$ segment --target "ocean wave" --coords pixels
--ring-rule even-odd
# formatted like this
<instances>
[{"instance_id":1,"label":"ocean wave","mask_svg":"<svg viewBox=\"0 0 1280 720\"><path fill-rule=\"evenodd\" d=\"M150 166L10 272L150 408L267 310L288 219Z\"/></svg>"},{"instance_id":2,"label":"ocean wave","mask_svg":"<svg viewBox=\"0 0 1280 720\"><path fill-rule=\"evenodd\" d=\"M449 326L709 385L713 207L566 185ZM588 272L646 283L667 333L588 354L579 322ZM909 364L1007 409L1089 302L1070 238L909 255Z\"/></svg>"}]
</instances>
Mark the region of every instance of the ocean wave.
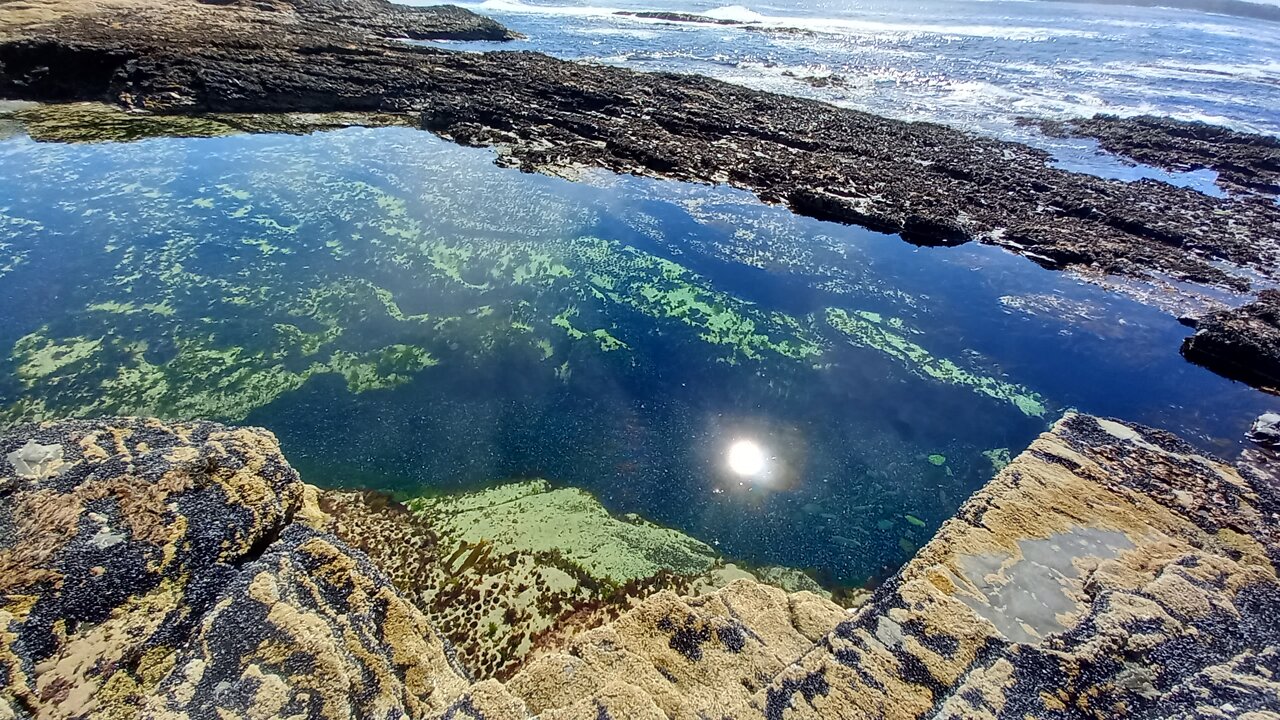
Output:
<instances>
[{"instance_id":1,"label":"ocean wave","mask_svg":"<svg viewBox=\"0 0 1280 720\"><path fill-rule=\"evenodd\" d=\"M899 36L916 37L924 35L947 37L977 37L1028 42L1042 42L1061 37L1097 38L1102 36L1100 32L1070 28L1036 26L894 22L846 17L817 17L793 15L767 15L740 5L727 5L697 13L712 19L733 21L765 28L793 28L829 34L874 35L894 34ZM456 3L461 6L484 13L534 14L579 17L610 17L629 22L653 24L664 21L619 14L620 8L588 5L553 5L529 4L516 0L485 0L479 3ZM427 4L421 0L415 0L409 4Z\"/></svg>"}]
</instances>

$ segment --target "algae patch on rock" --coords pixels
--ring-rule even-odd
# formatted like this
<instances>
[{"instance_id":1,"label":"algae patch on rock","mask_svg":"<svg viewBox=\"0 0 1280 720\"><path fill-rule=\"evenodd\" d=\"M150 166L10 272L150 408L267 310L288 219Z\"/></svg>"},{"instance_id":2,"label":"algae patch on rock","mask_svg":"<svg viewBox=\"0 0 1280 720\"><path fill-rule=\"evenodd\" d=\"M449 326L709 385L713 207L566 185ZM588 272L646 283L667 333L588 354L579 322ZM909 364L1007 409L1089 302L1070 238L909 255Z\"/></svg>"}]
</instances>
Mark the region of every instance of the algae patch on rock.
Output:
<instances>
[{"instance_id":1,"label":"algae patch on rock","mask_svg":"<svg viewBox=\"0 0 1280 720\"><path fill-rule=\"evenodd\" d=\"M404 505L378 493L320 491L319 505L330 519L327 527L346 542L366 552L456 648L458 661L477 678L508 678L547 645L561 641L567 633L618 617L636 602L662 590L699 594L712 592L739 578L760 579L776 586L830 596L799 569L765 567L753 573L723 561L709 546L674 530L660 527L633 515L615 517L586 492L572 488L553 488L546 480L530 480L500 485L479 491L408 500Z\"/></svg>"},{"instance_id":2,"label":"algae patch on rock","mask_svg":"<svg viewBox=\"0 0 1280 720\"><path fill-rule=\"evenodd\" d=\"M718 556L708 545L673 530L657 526L634 515L618 520L586 492L575 488L553 488L546 480L532 480L465 495L414 499L407 503L410 509L421 516L440 534L467 543L488 542L500 553L512 551L555 552L598 580L618 584L655 575L663 570L686 576L709 570Z\"/></svg>"}]
</instances>

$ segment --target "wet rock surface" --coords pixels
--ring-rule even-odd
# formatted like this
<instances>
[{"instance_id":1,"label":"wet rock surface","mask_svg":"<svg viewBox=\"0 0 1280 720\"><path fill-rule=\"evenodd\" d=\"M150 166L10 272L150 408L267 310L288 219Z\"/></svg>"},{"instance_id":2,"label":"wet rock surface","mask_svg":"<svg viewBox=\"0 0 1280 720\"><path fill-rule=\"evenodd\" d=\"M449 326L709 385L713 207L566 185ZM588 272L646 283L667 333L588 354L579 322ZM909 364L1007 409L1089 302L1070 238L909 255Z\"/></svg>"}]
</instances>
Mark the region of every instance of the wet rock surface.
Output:
<instances>
[{"instance_id":1,"label":"wet rock surface","mask_svg":"<svg viewBox=\"0 0 1280 720\"><path fill-rule=\"evenodd\" d=\"M1280 193L1280 140L1274 137L1240 132L1200 122L1189 122L1150 116L1123 118L1112 115L1097 115L1091 118L1062 121L1031 121L1048 134L1060 137L1078 137L1095 139L1107 151L1146 164L1173 171L1212 170L1218 172L1218 184L1228 191L1239 193L1255 193L1273 196Z\"/></svg>"},{"instance_id":2,"label":"wet rock surface","mask_svg":"<svg viewBox=\"0 0 1280 720\"><path fill-rule=\"evenodd\" d=\"M279 5L204 5L188 0L116 0L123 8L108 12L71 0L33 0L18 7L0 6L0 95L50 101L99 100L162 113L322 111L398 112L412 114L423 127L465 144L498 146L503 162L529 170L568 174L583 166L736 186L806 215L900 234L909 241L937 246L974 240L1001 245L1047 266L1143 277L1155 271L1181 280L1245 289L1249 281L1222 268L1223 261L1272 278L1280 265L1280 208L1256 197L1221 199L1151 181L1125 183L1050 168L1048 155L1023 145L990 140L934 124L900 122L807 100L757 92L704 78L640 73L617 68L560 61L534 53L467 54L388 41L386 35L408 35L403 21L350 21L346 3L283 2ZM132 22L116 22L124 11Z\"/></svg>"},{"instance_id":3,"label":"wet rock surface","mask_svg":"<svg viewBox=\"0 0 1280 720\"><path fill-rule=\"evenodd\" d=\"M1280 449L1280 413L1268 412L1260 416L1256 419L1247 435L1249 440L1265 447Z\"/></svg>"},{"instance_id":4,"label":"wet rock surface","mask_svg":"<svg viewBox=\"0 0 1280 720\"><path fill-rule=\"evenodd\" d=\"M724 25L744 25L749 23L732 19L718 18L699 14L679 12L655 11L619 11L614 13L616 15L633 17L650 20L656 20L671 23L686 23Z\"/></svg>"},{"instance_id":5,"label":"wet rock surface","mask_svg":"<svg viewBox=\"0 0 1280 720\"><path fill-rule=\"evenodd\" d=\"M1214 312L1194 320L1195 333L1184 340L1180 352L1189 360L1209 368L1222 375L1274 392L1280 392L1280 290L1263 290L1255 301L1241 307Z\"/></svg>"},{"instance_id":6,"label":"wet rock surface","mask_svg":"<svg viewBox=\"0 0 1280 720\"><path fill-rule=\"evenodd\" d=\"M413 598L433 583L438 593L470 582L455 550L446 558L429 519L373 494L319 492L301 482L263 429L126 419L27 426L0 440L0 676L0 712L9 717L377 717L570 719L700 717L761 718L1279 717L1280 484L1264 465L1243 471L1202 454L1165 432L1087 416L1069 414L970 499L902 571L853 612L809 591L787 592L744 577L697 596L654 586L610 613L558 620L558 632L540 634L519 670L505 680L475 680L459 660L485 641L486 630L441 632ZM368 556L329 531L363 544ZM452 604L478 602L463 593Z\"/></svg>"}]
</instances>

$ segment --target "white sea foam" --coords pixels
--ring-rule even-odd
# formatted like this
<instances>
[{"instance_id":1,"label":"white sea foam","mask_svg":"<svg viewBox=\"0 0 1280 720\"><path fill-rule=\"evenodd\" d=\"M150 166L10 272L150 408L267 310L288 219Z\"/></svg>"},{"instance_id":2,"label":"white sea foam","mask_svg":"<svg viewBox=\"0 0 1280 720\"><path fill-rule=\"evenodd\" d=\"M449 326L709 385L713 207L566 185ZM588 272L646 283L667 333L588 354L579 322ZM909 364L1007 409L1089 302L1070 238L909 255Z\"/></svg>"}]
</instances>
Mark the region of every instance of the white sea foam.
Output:
<instances>
[{"instance_id":1,"label":"white sea foam","mask_svg":"<svg viewBox=\"0 0 1280 720\"><path fill-rule=\"evenodd\" d=\"M1010 25L948 24L904 22L894 22L846 17L816 17L763 14L740 5L729 5L698 13L714 19L731 20L766 27L797 28L823 33L865 35L893 34L903 36L932 35L954 37L979 37L1032 42L1045 41L1060 37L1096 38L1102 36L1098 32L1080 29ZM638 23L662 22L647 18L618 15L619 9L602 6L554 5L527 4L518 0L485 0L479 3L457 3L461 6L483 13L533 14L578 17L611 17ZM408 4L429 4L430 0L409 0Z\"/></svg>"}]
</instances>

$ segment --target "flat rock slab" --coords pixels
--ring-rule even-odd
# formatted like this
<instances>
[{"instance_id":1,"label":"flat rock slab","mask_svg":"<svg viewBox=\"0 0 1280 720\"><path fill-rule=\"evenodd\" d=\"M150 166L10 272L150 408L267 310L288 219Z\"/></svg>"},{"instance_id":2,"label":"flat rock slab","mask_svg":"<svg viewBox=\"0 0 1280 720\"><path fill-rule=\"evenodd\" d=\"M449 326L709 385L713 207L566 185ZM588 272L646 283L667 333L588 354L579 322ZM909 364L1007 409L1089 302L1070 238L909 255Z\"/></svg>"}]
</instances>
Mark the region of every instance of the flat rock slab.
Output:
<instances>
[{"instance_id":1,"label":"flat rock slab","mask_svg":"<svg viewBox=\"0 0 1280 720\"><path fill-rule=\"evenodd\" d=\"M1280 492L1274 478L1250 478L1229 465L1203 456L1165 432L1072 414L1039 439L965 505L925 548L859 612L774 682L762 705L767 717L849 717L840 708L866 708L868 717L910 718L1117 717L1237 717L1250 710L1268 718L1280 717L1280 685L1277 681L1280 601Z\"/></svg>"}]
</instances>

